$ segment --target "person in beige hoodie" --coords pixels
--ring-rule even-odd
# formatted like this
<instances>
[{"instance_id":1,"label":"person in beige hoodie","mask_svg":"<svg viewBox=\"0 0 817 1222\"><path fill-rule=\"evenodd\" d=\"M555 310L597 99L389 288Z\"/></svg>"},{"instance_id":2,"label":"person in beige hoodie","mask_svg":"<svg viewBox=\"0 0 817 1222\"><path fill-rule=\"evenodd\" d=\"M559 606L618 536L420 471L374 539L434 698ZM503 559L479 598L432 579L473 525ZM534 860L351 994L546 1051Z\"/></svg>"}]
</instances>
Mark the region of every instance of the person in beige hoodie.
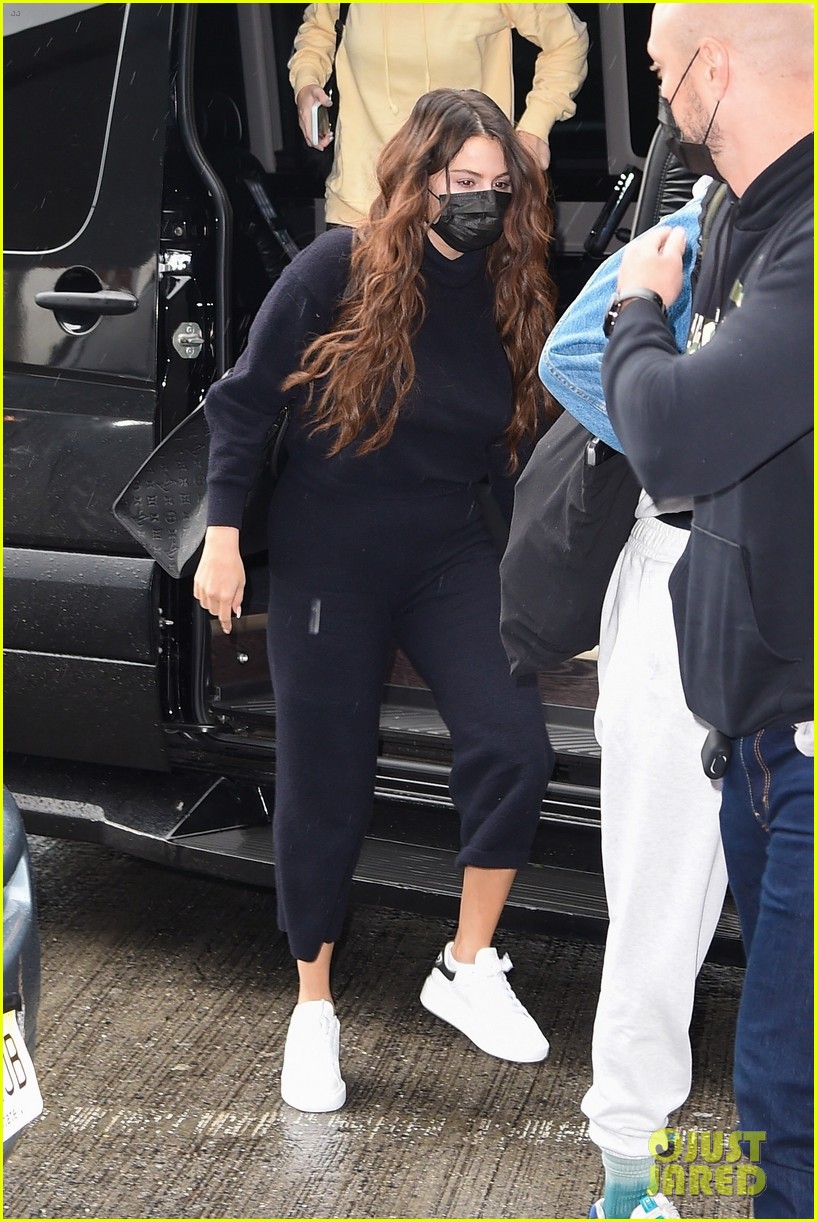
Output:
<instances>
[{"instance_id":1,"label":"person in beige hoodie","mask_svg":"<svg viewBox=\"0 0 817 1222\"><path fill-rule=\"evenodd\" d=\"M373 167L381 147L402 126L419 96L438 87L478 89L489 96L513 119L512 28L542 49L536 60L533 83L516 128L544 170L550 162L548 137L553 124L575 114L574 98L585 79L588 38L585 25L564 4L365 4L350 4L335 65L339 103L336 132L320 137L318 147L326 147L334 139L334 162L326 184L326 222L353 226L364 220L378 191ZM340 4L320 3L307 5L288 68L304 137L311 144L311 111L316 102L328 107L330 100L324 89L332 70Z\"/></svg>"}]
</instances>

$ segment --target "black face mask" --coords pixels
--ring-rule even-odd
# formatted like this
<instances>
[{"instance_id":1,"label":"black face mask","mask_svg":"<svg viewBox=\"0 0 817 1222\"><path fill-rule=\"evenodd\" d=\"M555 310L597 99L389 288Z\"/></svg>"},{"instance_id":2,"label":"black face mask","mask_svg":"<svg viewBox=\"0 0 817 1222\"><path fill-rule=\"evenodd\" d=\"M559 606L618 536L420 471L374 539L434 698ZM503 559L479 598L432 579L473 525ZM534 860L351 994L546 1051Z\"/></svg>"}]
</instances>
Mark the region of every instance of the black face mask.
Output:
<instances>
[{"instance_id":1,"label":"black face mask","mask_svg":"<svg viewBox=\"0 0 817 1222\"><path fill-rule=\"evenodd\" d=\"M510 192L501 192L492 190L456 193L449 196L438 219L429 226L452 248L462 254L485 248L497 240L503 232L504 217L512 197ZM429 192L441 201L444 197Z\"/></svg>"},{"instance_id":2,"label":"black face mask","mask_svg":"<svg viewBox=\"0 0 817 1222\"><path fill-rule=\"evenodd\" d=\"M702 141L694 142L684 140L671 108L671 104L674 100L699 52L700 49L695 52L669 101L659 94L658 121L667 129L668 135L667 144L674 156L692 173L698 176L708 175L717 181L724 181L715 164L706 141L712 128L719 104L717 103Z\"/></svg>"}]
</instances>

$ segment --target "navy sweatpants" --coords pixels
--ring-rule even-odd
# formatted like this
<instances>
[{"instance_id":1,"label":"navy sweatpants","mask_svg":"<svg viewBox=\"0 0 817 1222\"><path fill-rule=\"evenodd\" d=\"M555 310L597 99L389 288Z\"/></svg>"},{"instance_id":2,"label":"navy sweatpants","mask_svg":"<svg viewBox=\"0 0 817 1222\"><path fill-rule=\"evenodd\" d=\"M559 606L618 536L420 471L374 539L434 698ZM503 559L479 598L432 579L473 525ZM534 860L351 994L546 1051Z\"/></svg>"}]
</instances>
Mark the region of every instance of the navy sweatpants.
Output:
<instances>
[{"instance_id":1,"label":"navy sweatpants","mask_svg":"<svg viewBox=\"0 0 817 1222\"><path fill-rule=\"evenodd\" d=\"M520 867L527 862L553 760L536 683L512 679L499 634L499 560L471 490L376 497L337 493L296 480L288 470L276 491L270 519L270 591L268 647L277 714L277 776L274 827L279 922L297 959L313 960L323 942L335 942L341 934L355 864L371 817L382 689L393 644L397 642L430 688L451 736L453 751L450 791L461 820L461 848L456 864L501 868Z\"/></svg>"}]
</instances>

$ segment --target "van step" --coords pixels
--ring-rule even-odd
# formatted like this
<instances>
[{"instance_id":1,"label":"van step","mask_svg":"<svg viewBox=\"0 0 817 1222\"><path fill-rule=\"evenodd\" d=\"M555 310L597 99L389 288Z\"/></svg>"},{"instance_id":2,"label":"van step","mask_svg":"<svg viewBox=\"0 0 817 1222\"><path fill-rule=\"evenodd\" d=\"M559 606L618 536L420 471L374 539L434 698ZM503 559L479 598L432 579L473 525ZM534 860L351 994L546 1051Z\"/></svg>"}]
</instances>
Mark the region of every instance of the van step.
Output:
<instances>
[{"instance_id":1,"label":"van step","mask_svg":"<svg viewBox=\"0 0 817 1222\"><path fill-rule=\"evenodd\" d=\"M257 784L190 770L167 774L6 755L4 780L17 798L29 834L64 837L95 843L163 865L264 888L274 886L273 850L270 817L273 795L267 769ZM457 919L460 874L454 866L459 827L447 791L447 767L404 760L389 762L392 774L380 783L393 794L405 790L406 802L375 802L371 833L365 840L356 875L356 893L361 901ZM597 830L598 792L560 783L551 783L533 853L534 863L519 871L502 923L508 927L603 940L607 921ZM741 963L739 928L729 899L708 959L730 963ZM422 779L440 791L422 793L422 802L409 803L409 790Z\"/></svg>"},{"instance_id":2,"label":"van step","mask_svg":"<svg viewBox=\"0 0 817 1222\"><path fill-rule=\"evenodd\" d=\"M384 740L397 746L401 742L432 739L438 746L450 749L450 735L445 723L435 708L388 702L382 706L380 718L380 733ZM548 731L556 755L579 756L595 760L600 759L600 749L593 732L592 715L586 710L579 710L563 706L545 706ZM275 718L275 699L269 694L213 702L214 711L225 717L245 721L258 727L271 726Z\"/></svg>"},{"instance_id":3,"label":"van step","mask_svg":"<svg viewBox=\"0 0 817 1222\"><path fill-rule=\"evenodd\" d=\"M394 840L365 838L354 881L436 894L459 896L461 884L460 870L454 865L457 852ZM545 911L556 911L589 917L606 917L603 881L599 875L545 866L529 865L518 872L509 900L513 906ZM267 866L274 865L271 828L263 826L249 827L244 826L174 837L177 847L186 845L197 852L210 852L247 859Z\"/></svg>"},{"instance_id":4,"label":"van step","mask_svg":"<svg viewBox=\"0 0 817 1222\"><path fill-rule=\"evenodd\" d=\"M441 912L455 917L462 882L455 851L369 837L365 839L354 877L357 892L378 903L391 904L401 909ZM512 928L548 928L587 934L590 929L600 938L606 930L607 912L603 878L598 874L532 863L518 872L502 922ZM237 827L175 838L176 851L191 851L201 869L208 853L243 860L260 879L274 863L270 827ZM729 906L723 911L716 934L718 957L739 958L739 925L734 911Z\"/></svg>"}]
</instances>

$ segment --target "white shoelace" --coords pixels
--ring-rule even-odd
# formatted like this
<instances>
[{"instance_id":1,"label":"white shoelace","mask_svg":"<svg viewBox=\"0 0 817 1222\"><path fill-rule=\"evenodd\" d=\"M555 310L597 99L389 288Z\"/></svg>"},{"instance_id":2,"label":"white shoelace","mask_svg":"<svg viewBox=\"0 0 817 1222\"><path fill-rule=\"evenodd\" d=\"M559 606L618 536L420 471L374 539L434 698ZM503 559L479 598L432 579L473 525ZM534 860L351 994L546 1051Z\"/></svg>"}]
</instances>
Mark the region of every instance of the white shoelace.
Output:
<instances>
[{"instance_id":1,"label":"white shoelace","mask_svg":"<svg viewBox=\"0 0 817 1222\"><path fill-rule=\"evenodd\" d=\"M306 1052L311 1055L315 1062L322 1060L334 1065L336 1054L336 1043L335 1036L337 1029L335 1025L336 1017L325 1012L320 1014L318 1022L312 1026L300 1025L292 1034L293 1051L299 1056Z\"/></svg>"},{"instance_id":2,"label":"white shoelace","mask_svg":"<svg viewBox=\"0 0 817 1222\"><path fill-rule=\"evenodd\" d=\"M512 967L512 962L507 953L487 968L483 963L475 966L473 972L470 971L462 977L462 982L469 990L488 985L491 990L489 996L493 1001L527 1016L527 1011L519 1000L506 978Z\"/></svg>"}]
</instances>

